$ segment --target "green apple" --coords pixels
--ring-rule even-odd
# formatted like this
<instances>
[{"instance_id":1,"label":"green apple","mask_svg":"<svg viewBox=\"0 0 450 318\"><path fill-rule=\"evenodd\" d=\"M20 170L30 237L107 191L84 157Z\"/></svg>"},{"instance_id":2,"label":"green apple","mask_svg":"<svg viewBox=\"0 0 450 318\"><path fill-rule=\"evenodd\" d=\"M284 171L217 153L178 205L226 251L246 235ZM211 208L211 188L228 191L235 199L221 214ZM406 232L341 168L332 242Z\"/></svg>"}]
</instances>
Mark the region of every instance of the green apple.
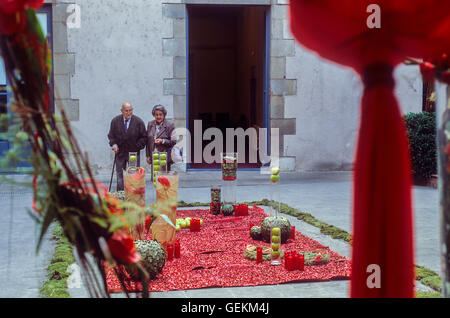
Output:
<instances>
[{"instance_id":1,"label":"green apple","mask_svg":"<svg viewBox=\"0 0 450 318\"><path fill-rule=\"evenodd\" d=\"M190 220L186 220L186 227L190 227L190 221L192 220L188 219Z\"/></svg>"},{"instance_id":2,"label":"green apple","mask_svg":"<svg viewBox=\"0 0 450 318\"><path fill-rule=\"evenodd\" d=\"M154 165L158 166L160 163L160 161L158 159L154 159L156 160L153 160L153 165L156 166Z\"/></svg>"},{"instance_id":3,"label":"green apple","mask_svg":"<svg viewBox=\"0 0 450 318\"><path fill-rule=\"evenodd\" d=\"M189 217L186 217L185 220L187 221L189 221L193 218Z\"/></svg>"},{"instance_id":4,"label":"green apple","mask_svg":"<svg viewBox=\"0 0 450 318\"><path fill-rule=\"evenodd\" d=\"M272 174L274 175L278 175L280 171L279 167L275 167L273 168L272 169Z\"/></svg>"},{"instance_id":5,"label":"green apple","mask_svg":"<svg viewBox=\"0 0 450 318\"><path fill-rule=\"evenodd\" d=\"M275 243L279 243L280 241L280 236L274 236L276 235L272 236L272 242Z\"/></svg>"},{"instance_id":6,"label":"green apple","mask_svg":"<svg viewBox=\"0 0 450 318\"><path fill-rule=\"evenodd\" d=\"M157 181L153 182L155 188L156 186L156 182Z\"/></svg>"},{"instance_id":7,"label":"green apple","mask_svg":"<svg viewBox=\"0 0 450 318\"><path fill-rule=\"evenodd\" d=\"M276 175L272 174L270 178L270 180L274 183L275 183L279 181L279 175Z\"/></svg>"},{"instance_id":8,"label":"green apple","mask_svg":"<svg viewBox=\"0 0 450 318\"><path fill-rule=\"evenodd\" d=\"M272 250L275 251L279 251L280 244L276 243L272 243L271 246Z\"/></svg>"},{"instance_id":9,"label":"green apple","mask_svg":"<svg viewBox=\"0 0 450 318\"><path fill-rule=\"evenodd\" d=\"M280 252L278 251L272 251L271 255L273 256L271 257L279 257L280 256Z\"/></svg>"},{"instance_id":10,"label":"green apple","mask_svg":"<svg viewBox=\"0 0 450 318\"><path fill-rule=\"evenodd\" d=\"M180 221L180 224L181 228L185 228L186 226L186 222L187 221L184 220Z\"/></svg>"},{"instance_id":11,"label":"green apple","mask_svg":"<svg viewBox=\"0 0 450 318\"><path fill-rule=\"evenodd\" d=\"M164 152L163 154L160 155L160 157L162 160L166 160L167 156Z\"/></svg>"},{"instance_id":12,"label":"green apple","mask_svg":"<svg viewBox=\"0 0 450 318\"><path fill-rule=\"evenodd\" d=\"M272 235L275 236L279 236L280 234L280 228L276 227L274 228L272 228Z\"/></svg>"},{"instance_id":13,"label":"green apple","mask_svg":"<svg viewBox=\"0 0 450 318\"><path fill-rule=\"evenodd\" d=\"M159 157L159 153L153 153L153 159L158 159Z\"/></svg>"},{"instance_id":14,"label":"green apple","mask_svg":"<svg viewBox=\"0 0 450 318\"><path fill-rule=\"evenodd\" d=\"M177 224L176 227L176 231L180 231L181 228L179 224Z\"/></svg>"},{"instance_id":15,"label":"green apple","mask_svg":"<svg viewBox=\"0 0 450 318\"><path fill-rule=\"evenodd\" d=\"M167 161L165 160L161 160L160 162L161 166L166 166L167 165Z\"/></svg>"},{"instance_id":16,"label":"green apple","mask_svg":"<svg viewBox=\"0 0 450 318\"><path fill-rule=\"evenodd\" d=\"M159 171L160 167L159 165L155 165L154 164L153 169L155 172L158 171Z\"/></svg>"},{"instance_id":17,"label":"green apple","mask_svg":"<svg viewBox=\"0 0 450 318\"><path fill-rule=\"evenodd\" d=\"M130 158L130 162L136 162L137 159L135 155L131 155L133 156L130 156L129 160Z\"/></svg>"},{"instance_id":18,"label":"green apple","mask_svg":"<svg viewBox=\"0 0 450 318\"><path fill-rule=\"evenodd\" d=\"M203 225L203 219L200 219L200 225Z\"/></svg>"}]
</instances>

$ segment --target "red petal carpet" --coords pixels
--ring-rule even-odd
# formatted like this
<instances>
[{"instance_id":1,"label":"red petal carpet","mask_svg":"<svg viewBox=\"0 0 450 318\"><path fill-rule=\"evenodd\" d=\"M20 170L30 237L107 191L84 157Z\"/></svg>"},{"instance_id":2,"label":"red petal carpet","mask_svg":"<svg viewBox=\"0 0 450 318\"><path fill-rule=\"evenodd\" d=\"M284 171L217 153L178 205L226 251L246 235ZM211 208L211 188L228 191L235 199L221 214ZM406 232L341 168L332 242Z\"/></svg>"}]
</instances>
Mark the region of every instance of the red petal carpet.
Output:
<instances>
[{"instance_id":1,"label":"red petal carpet","mask_svg":"<svg viewBox=\"0 0 450 318\"><path fill-rule=\"evenodd\" d=\"M260 241L255 241L250 237L249 230L250 225L259 225L267 215L261 207L249 207L249 215L237 220L233 217L228 217L228 221L224 221L227 217L210 215L208 210L203 209L191 210L177 210L177 218L194 217L200 218L204 221L200 232L192 232L188 229L183 229L176 234L181 246L181 257L168 261L159 276L149 284L150 291L164 291L193 289L209 287L227 287L250 286L279 284L291 282L320 281L343 279L349 279L351 266L350 261L344 257L330 250L330 260L328 264L309 266L305 266L303 271L287 271L284 267L284 262L278 266L272 266L269 261L258 264L254 261L244 258L243 254L247 244L266 246L271 244ZM284 251L309 251L317 249L328 248L297 231L294 240L289 240L281 246ZM113 270L107 270L107 282L110 292L121 292L122 288ZM129 280L126 284L129 291L139 291L143 287Z\"/></svg>"}]
</instances>

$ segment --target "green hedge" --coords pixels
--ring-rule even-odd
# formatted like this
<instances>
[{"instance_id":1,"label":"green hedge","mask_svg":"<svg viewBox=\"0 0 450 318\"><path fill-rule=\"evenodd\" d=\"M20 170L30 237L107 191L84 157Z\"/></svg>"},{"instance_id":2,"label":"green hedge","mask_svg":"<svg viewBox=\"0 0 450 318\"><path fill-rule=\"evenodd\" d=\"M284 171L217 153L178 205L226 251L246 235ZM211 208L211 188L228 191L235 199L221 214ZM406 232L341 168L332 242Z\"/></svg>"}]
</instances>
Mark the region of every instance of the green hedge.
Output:
<instances>
[{"instance_id":1,"label":"green hedge","mask_svg":"<svg viewBox=\"0 0 450 318\"><path fill-rule=\"evenodd\" d=\"M437 158L436 135L436 130L435 113L425 112L421 112L419 113L409 113L404 116L408 134L409 140L413 177L414 176L416 180L428 180L432 175L437 173Z\"/></svg>"}]
</instances>

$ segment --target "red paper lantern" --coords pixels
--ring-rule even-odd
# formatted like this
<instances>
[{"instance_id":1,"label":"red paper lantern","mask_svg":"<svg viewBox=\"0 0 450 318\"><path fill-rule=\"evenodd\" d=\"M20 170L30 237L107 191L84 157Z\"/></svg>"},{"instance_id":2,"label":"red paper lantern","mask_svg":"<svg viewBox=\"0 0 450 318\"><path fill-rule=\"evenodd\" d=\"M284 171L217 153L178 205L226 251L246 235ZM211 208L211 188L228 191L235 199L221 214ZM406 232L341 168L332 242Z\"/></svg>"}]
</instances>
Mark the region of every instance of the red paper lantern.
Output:
<instances>
[{"instance_id":1,"label":"red paper lantern","mask_svg":"<svg viewBox=\"0 0 450 318\"><path fill-rule=\"evenodd\" d=\"M290 19L292 33L298 42L326 59L351 67L360 75L365 86L361 109L361 122L355 162L354 184L352 267L351 297L414 297L413 217L411 203L411 168L405 127L393 90L395 83L392 74L395 66L409 57L433 59L450 50L450 1L430 0L377 0L375 8L373 0L290 0ZM381 267L381 288L369 288L366 283L368 276L367 269L372 263ZM367 22L379 12L380 29Z\"/></svg>"}]
</instances>

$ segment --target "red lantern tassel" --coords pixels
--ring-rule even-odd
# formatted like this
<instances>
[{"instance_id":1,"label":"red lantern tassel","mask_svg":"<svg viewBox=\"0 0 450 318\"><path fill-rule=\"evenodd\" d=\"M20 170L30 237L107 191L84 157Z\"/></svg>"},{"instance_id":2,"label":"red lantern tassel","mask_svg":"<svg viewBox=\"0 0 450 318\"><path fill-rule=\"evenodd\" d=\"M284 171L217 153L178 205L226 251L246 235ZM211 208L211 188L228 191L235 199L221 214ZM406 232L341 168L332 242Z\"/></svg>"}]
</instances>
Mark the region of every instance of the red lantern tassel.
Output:
<instances>
[{"instance_id":1,"label":"red lantern tassel","mask_svg":"<svg viewBox=\"0 0 450 318\"><path fill-rule=\"evenodd\" d=\"M363 77L365 86L362 102L360 127L354 176L354 201L353 226L351 297L414 297L413 217L411 199L411 167L406 130L397 101L393 94L394 82L392 75L393 67L389 65L378 64L367 68Z\"/></svg>"}]
</instances>

